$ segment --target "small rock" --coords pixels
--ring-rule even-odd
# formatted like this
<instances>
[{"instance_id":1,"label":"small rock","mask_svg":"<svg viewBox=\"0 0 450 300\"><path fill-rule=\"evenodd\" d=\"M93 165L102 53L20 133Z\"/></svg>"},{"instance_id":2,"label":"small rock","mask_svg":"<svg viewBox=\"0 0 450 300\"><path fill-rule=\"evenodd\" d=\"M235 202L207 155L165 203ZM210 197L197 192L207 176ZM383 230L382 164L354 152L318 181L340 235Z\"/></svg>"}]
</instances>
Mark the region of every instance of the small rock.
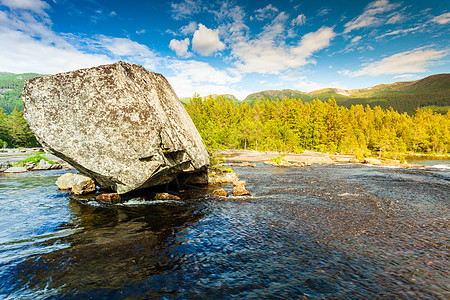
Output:
<instances>
[{"instance_id":1,"label":"small rock","mask_svg":"<svg viewBox=\"0 0 450 300\"><path fill-rule=\"evenodd\" d=\"M349 163L359 163L361 162L357 159L355 158L353 158L349 160Z\"/></svg>"},{"instance_id":2,"label":"small rock","mask_svg":"<svg viewBox=\"0 0 450 300\"><path fill-rule=\"evenodd\" d=\"M239 180L236 174L237 173L232 172L230 173L214 174L214 176L211 176L212 174L208 177L209 184L217 184L228 183L232 183Z\"/></svg>"},{"instance_id":3,"label":"small rock","mask_svg":"<svg viewBox=\"0 0 450 300\"><path fill-rule=\"evenodd\" d=\"M251 196L250 192L246 190L245 186L243 185L238 185L240 186L235 186L233 189L233 196Z\"/></svg>"},{"instance_id":4,"label":"small rock","mask_svg":"<svg viewBox=\"0 0 450 300\"><path fill-rule=\"evenodd\" d=\"M180 196L179 198L178 196L167 193L157 193L155 197L155 199L160 200L180 200Z\"/></svg>"},{"instance_id":5,"label":"small rock","mask_svg":"<svg viewBox=\"0 0 450 300\"><path fill-rule=\"evenodd\" d=\"M106 194L101 194L96 197L96 200L100 202L108 203L112 204L115 203L119 203L121 200L121 198L119 194L115 193L104 193Z\"/></svg>"},{"instance_id":6,"label":"small rock","mask_svg":"<svg viewBox=\"0 0 450 300\"><path fill-rule=\"evenodd\" d=\"M96 189L95 183L93 179L89 177L82 175L78 174L74 174L71 179L72 188L72 192L77 195L86 194L95 191Z\"/></svg>"},{"instance_id":7,"label":"small rock","mask_svg":"<svg viewBox=\"0 0 450 300\"><path fill-rule=\"evenodd\" d=\"M0 172L3 172L9 168L13 167L12 166L12 164L8 161L4 162L0 162Z\"/></svg>"},{"instance_id":8,"label":"small rock","mask_svg":"<svg viewBox=\"0 0 450 300\"><path fill-rule=\"evenodd\" d=\"M218 197L228 197L228 196L227 192L223 189L218 189L214 190L211 194L211 196Z\"/></svg>"},{"instance_id":9,"label":"small rock","mask_svg":"<svg viewBox=\"0 0 450 300\"><path fill-rule=\"evenodd\" d=\"M302 162L298 163L294 163L293 166L296 167L300 167L298 168L303 167L306 165Z\"/></svg>"},{"instance_id":10,"label":"small rock","mask_svg":"<svg viewBox=\"0 0 450 300\"><path fill-rule=\"evenodd\" d=\"M232 184L234 185L232 186L244 186L245 188L245 183L246 185L245 181L239 180L238 181L234 181Z\"/></svg>"},{"instance_id":11,"label":"small rock","mask_svg":"<svg viewBox=\"0 0 450 300\"><path fill-rule=\"evenodd\" d=\"M243 162L238 166L245 167L256 167L256 164L254 163L247 162Z\"/></svg>"},{"instance_id":12,"label":"small rock","mask_svg":"<svg viewBox=\"0 0 450 300\"><path fill-rule=\"evenodd\" d=\"M36 168L38 166L35 163L31 162L25 162L23 166L24 167L28 170L26 171L30 171Z\"/></svg>"},{"instance_id":13,"label":"small rock","mask_svg":"<svg viewBox=\"0 0 450 300\"><path fill-rule=\"evenodd\" d=\"M7 169L3 172L8 173L19 173L26 172L27 170L27 168L23 167L12 167Z\"/></svg>"},{"instance_id":14,"label":"small rock","mask_svg":"<svg viewBox=\"0 0 450 300\"><path fill-rule=\"evenodd\" d=\"M366 164L379 165L383 164L382 163L380 160L373 158L364 158L362 162Z\"/></svg>"},{"instance_id":15,"label":"small rock","mask_svg":"<svg viewBox=\"0 0 450 300\"><path fill-rule=\"evenodd\" d=\"M67 173L62 175L56 180L58 181L55 182L59 189L63 190L67 190L72 188L71 178L76 174L71 173Z\"/></svg>"}]
</instances>

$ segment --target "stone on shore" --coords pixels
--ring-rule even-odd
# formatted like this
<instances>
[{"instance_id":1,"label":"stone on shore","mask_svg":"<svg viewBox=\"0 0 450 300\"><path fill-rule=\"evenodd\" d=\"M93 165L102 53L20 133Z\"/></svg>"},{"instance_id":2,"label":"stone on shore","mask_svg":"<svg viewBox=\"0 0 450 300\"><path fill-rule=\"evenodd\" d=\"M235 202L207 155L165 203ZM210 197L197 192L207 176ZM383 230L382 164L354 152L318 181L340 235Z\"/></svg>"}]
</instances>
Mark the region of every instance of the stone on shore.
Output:
<instances>
[{"instance_id":1,"label":"stone on shore","mask_svg":"<svg viewBox=\"0 0 450 300\"><path fill-rule=\"evenodd\" d=\"M78 195L90 193L96 190L95 182L92 178L79 174L67 173L62 175L57 179L56 184L60 190L66 190L70 189L74 194Z\"/></svg>"},{"instance_id":2,"label":"stone on shore","mask_svg":"<svg viewBox=\"0 0 450 300\"><path fill-rule=\"evenodd\" d=\"M362 161L362 163L367 164L377 165L381 165L383 163L379 160L374 158L364 158Z\"/></svg>"},{"instance_id":3,"label":"stone on shore","mask_svg":"<svg viewBox=\"0 0 450 300\"><path fill-rule=\"evenodd\" d=\"M60 176L55 183L57 183L56 184L60 190L68 190L72 188L71 178L76 174L71 173L67 173Z\"/></svg>"},{"instance_id":4,"label":"stone on shore","mask_svg":"<svg viewBox=\"0 0 450 300\"><path fill-rule=\"evenodd\" d=\"M0 162L0 172L3 172L9 168L11 168L13 166L11 162L7 161L5 162Z\"/></svg>"},{"instance_id":5,"label":"stone on shore","mask_svg":"<svg viewBox=\"0 0 450 300\"><path fill-rule=\"evenodd\" d=\"M3 172L6 173L18 173L27 172L27 168L23 167L12 167L7 169Z\"/></svg>"},{"instance_id":6,"label":"stone on shore","mask_svg":"<svg viewBox=\"0 0 450 300\"><path fill-rule=\"evenodd\" d=\"M72 188L72 192L77 195L85 194L90 193L96 190L95 181L91 178L80 174L76 174L71 178Z\"/></svg>"},{"instance_id":7,"label":"stone on shore","mask_svg":"<svg viewBox=\"0 0 450 300\"><path fill-rule=\"evenodd\" d=\"M102 189L116 191L121 194L167 183L177 178L177 175L206 172L210 160L198 131L167 80L160 74L150 72L141 66L118 61L118 63L26 80L23 88L24 116L39 142L51 153L72 165L81 173L94 179Z\"/></svg>"},{"instance_id":8,"label":"stone on shore","mask_svg":"<svg viewBox=\"0 0 450 300\"><path fill-rule=\"evenodd\" d=\"M211 184L215 184L232 183L238 181L239 181L239 179L235 172L226 172L224 173L211 173L208 179L210 185Z\"/></svg>"}]
</instances>

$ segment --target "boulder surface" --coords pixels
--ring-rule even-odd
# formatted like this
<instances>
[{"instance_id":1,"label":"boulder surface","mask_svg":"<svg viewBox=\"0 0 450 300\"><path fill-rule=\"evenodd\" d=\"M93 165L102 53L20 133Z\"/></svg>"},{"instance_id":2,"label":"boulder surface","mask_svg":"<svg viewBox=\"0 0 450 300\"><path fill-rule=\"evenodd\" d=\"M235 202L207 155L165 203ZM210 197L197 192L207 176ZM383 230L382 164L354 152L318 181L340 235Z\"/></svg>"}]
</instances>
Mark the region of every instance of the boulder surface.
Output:
<instances>
[{"instance_id":1,"label":"boulder surface","mask_svg":"<svg viewBox=\"0 0 450 300\"><path fill-rule=\"evenodd\" d=\"M24 116L39 142L51 153L70 163L81 173L95 179L100 188L116 191L120 194L170 182L180 174L205 172L209 163L209 157L198 131L167 80L160 74L150 72L138 64L118 63L27 80L23 88Z\"/></svg>"}]
</instances>

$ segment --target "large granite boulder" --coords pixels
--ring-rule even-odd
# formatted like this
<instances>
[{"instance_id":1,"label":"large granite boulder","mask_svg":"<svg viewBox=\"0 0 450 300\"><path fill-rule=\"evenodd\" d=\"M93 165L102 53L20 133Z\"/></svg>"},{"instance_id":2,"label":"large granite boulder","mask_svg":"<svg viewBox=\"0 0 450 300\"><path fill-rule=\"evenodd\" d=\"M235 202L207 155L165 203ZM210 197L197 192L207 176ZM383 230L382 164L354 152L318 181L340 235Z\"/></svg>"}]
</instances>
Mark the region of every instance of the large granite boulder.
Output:
<instances>
[{"instance_id":1,"label":"large granite boulder","mask_svg":"<svg viewBox=\"0 0 450 300\"><path fill-rule=\"evenodd\" d=\"M209 163L209 158L200 136L192 121L167 80L160 74L150 72L141 66L122 62L27 80L23 88L24 116L38 140L48 151L73 165L80 173L95 179L101 188L116 191L120 194L170 182L180 174L205 172Z\"/></svg>"}]
</instances>

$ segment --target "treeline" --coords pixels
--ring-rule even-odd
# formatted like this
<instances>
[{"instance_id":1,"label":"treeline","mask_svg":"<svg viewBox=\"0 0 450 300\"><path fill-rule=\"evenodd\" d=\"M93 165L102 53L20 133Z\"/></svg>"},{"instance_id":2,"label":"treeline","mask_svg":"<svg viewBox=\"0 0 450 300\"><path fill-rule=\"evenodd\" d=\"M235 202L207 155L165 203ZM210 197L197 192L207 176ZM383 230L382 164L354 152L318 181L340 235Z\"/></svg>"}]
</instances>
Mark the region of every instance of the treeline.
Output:
<instances>
[{"instance_id":1,"label":"treeline","mask_svg":"<svg viewBox=\"0 0 450 300\"><path fill-rule=\"evenodd\" d=\"M23 104L21 100L21 94L25 79L28 79L38 77L43 75L32 73L16 74L8 73L0 73L0 107L2 107L7 114L11 114L16 106L19 110L23 110Z\"/></svg>"},{"instance_id":2,"label":"treeline","mask_svg":"<svg viewBox=\"0 0 450 300\"><path fill-rule=\"evenodd\" d=\"M263 151L300 152L307 150L365 155L375 151L383 155L411 152L432 153L450 153L450 113L443 115L435 113L428 109L417 109L412 116L405 113L401 114L391 108L383 109L378 106L371 108L370 106L354 105L349 108L337 105L334 97L325 102L315 100L304 104L301 100L285 98L279 101L261 100L251 105L247 103L236 104L219 97L215 99L195 96L185 106L200 133L207 147L212 150L229 148L238 149L250 149Z\"/></svg>"},{"instance_id":3,"label":"treeline","mask_svg":"<svg viewBox=\"0 0 450 300\"><path fill-rule=\"evenodd\" d=\"M29 128L23 116L23 111L20 111L16 106L10 114L6 114L4 110L0 106L0 148L13 147L34 147L39 145L34 135Z\"/></svg>"}]
</instances>

